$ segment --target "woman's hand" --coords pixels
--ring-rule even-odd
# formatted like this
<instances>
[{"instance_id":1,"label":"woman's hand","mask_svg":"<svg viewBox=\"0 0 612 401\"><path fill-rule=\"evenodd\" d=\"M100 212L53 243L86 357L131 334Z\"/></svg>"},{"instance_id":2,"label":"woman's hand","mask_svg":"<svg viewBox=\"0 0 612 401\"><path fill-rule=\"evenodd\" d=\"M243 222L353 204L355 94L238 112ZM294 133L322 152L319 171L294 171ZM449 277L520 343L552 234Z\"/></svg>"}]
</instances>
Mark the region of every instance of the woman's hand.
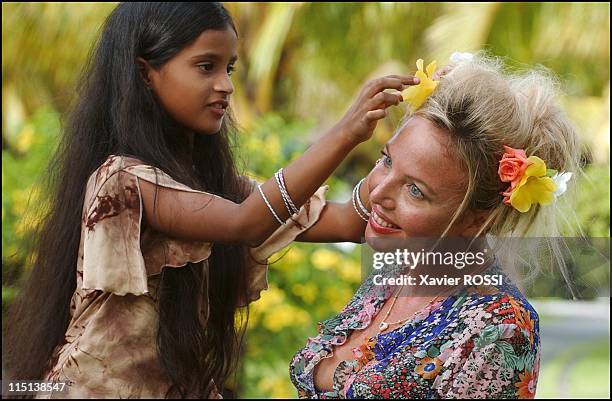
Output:
<instances>
[{"instance_id":1,"label":"woman's hand","mask_svg":"<svg viewBox=\"0 0 612 401\"><path fill-rule=\"evenodd\" d=\"M348 135L349 139L359 143L368 140L372 135L378 121L386 116L386 110L389 106L399 104L403 99L401 95L401 91L408 85L415 85L419 83L419 78L407 76L390 75L368 81L362 88L356 99L340 121L336 127L341 131ZM385 92L386 89L394 89L400 92L394 93Z\"/></svg>"}]
</instances>

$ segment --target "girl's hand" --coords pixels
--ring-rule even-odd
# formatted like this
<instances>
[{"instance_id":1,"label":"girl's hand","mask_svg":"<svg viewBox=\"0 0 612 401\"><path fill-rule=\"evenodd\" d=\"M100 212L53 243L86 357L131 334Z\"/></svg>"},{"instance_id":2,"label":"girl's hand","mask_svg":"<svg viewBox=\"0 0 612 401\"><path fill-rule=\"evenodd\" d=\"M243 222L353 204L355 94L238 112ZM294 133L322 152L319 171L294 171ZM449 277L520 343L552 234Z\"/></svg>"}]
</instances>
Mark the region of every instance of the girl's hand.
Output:
<instances>
[{"instance_id":1,"label":"girl's hand","mask_svg":"<svg viewBox=\"0 0 612 401\"><path fill-rule=\"evenodd\" d=\"M349 137L349 139L359 143L368 140L372 135L378 121L386 116L386 108L392 105L396 105L403 101L401 93L406 86L411 85L415 85L419 83L419 78L408 76L390 75L383 77L371 80L365 84L354 102L338 124L337 127ZM384 91L387 89L394 89L399 92L392 93Z\"/></svg>"}]
</instances>

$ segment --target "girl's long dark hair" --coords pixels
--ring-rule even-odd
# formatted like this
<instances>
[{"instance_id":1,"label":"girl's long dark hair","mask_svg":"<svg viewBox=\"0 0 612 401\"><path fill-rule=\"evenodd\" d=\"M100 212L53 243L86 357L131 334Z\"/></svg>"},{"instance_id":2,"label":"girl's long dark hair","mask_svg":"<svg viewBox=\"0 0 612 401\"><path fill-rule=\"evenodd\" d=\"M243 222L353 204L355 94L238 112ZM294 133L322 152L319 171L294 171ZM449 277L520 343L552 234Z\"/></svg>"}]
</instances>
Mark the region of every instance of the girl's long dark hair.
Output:
<instances>
[{"instance_id":1,"label":"girl's long dark hair","mask_svg":"<svg viewBox=\"0 0 612 401\"><path fill-rule=\"evenodd\" d=\"M76 286L76 265L80 236L81 215L87 178L112 154L130 155L159 168L186 185L218 194L239 203L249 194L248 186L239 178L232 154L231 135L235 133L231 119L225 121L219 133L210 135L196 133L192 148L178 126L162 109L144 83L136 64L136 57L142 57L157 69L206 30L235 29L230 15L220 3L121 3L109 16L82 76L78 99L65 127L65 134L50 164L48 176L51 193L48 212L37 233L32 270L3 330L4 365L10 377L17 379L42 379L54 348L62 343L69 321L69 303ZM243 332L242 326L235 323L235 315L241 302L246 299L246 250L244 246L215 244L209 262L209 284L210 313L207 322L203 322L199 313L205 285L204 264L189 264L182 268L165 268L161 276L157 344L160 360L172 385L170 395L198 394L207 397L211 379L220 387L235 367Z\"/></svg>"}]
</instances>

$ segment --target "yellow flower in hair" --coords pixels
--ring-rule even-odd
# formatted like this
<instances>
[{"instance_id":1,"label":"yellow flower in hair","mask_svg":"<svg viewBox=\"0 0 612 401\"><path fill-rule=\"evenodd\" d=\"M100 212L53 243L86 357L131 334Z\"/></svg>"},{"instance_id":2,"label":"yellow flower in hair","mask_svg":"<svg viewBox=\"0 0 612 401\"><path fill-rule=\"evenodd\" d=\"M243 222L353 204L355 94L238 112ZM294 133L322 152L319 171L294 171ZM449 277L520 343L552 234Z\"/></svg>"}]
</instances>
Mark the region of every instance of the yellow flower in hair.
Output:
<instances>
[{"instance_id":1,"label":"yellow flower in hair","mask_svg":"<svg viewBox=\"0 0 612 401\"><path fill-rule=\"evenodd\" d=\"M555 199L554 194L557 189L557 185L553 179L547 174L549 173L543 160L536 156L531 156L527 158L530 163L521 179L514 188L509 188L507 192L502 195L506 196L504 202L511 205L520 212L524 213L530 210L532 204L537 203L541 205L547 205L552 203Z\"/></svg>"},{"instance_id":2,"label":"yellow flower in hair","mask_svg":"<svg viewBox=\"0 0 612 401\"><path fill-rule=\"evenodd\" d=\"M439 82L432 79L433 74L436 70L437 62L433 61L427 66L425 71L423 71L424 60L419 58L416 64L418 69L415 75L420 80L419 84L408 88L402 93L404 99L411 107L413 111L417 110L427 99L435 89Z\"/></svg>"}]
</instances>

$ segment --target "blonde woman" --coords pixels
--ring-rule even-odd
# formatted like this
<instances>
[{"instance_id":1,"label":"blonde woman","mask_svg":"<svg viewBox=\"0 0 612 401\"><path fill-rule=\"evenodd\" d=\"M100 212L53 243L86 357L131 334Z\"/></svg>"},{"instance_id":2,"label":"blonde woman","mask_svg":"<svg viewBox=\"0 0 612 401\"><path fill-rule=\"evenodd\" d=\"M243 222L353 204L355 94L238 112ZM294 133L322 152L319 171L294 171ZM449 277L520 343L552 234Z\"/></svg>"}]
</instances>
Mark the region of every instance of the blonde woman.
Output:
<instances>
[{"instance_id":1,"label":"blonde woman","mask_svg":"<svg viewBox=\"0 0 612 401\"><path fill-rule=\"evenodd\" d=\"M430 292L408 297L399 296L405 287L377 286L369 276L342 311L319 325L319 331L294 357L290 366L291 378L302 398L534 398L539 368L540 345L538 315L505 271L513 261L503 240L512 237L556 237L557 209L554 204L569 175L554 175L553 168L559 172L576 172L578 168L576 132L555 101L555 83L547 74L534 71L517 75L506 74L497 60L479 56L459 61L443 76L429 97L402 122L366 181L368 199L355 197L355 211L368 220L365 232L366 241L374 248L387 240L408 240L418 237L448 237L481 238L486 234L500 237L501 243L480 273L501 277L501 281L488 286L449 285L441 295ZM427 85L424 73L418 74L422 84Z\"/></svg>"}]
</instances>

